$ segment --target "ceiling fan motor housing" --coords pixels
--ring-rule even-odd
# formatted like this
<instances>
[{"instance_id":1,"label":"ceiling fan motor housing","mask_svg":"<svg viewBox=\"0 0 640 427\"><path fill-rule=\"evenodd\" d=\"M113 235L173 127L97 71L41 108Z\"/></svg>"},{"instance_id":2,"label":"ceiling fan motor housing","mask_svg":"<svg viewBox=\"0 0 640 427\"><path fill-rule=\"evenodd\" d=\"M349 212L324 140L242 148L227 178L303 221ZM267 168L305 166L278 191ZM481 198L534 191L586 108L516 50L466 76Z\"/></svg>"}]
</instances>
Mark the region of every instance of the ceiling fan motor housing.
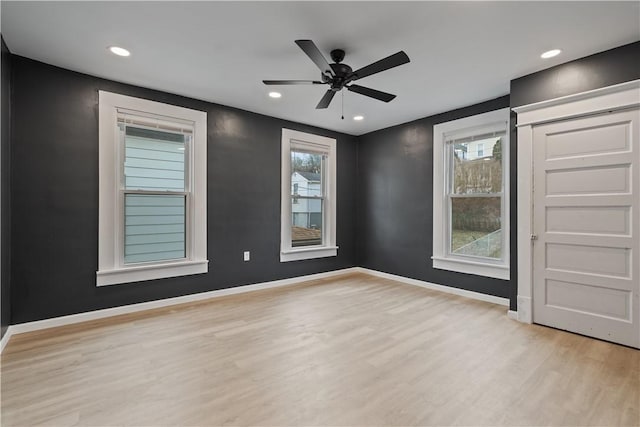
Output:
<instances>
[{"instance_id":1,"label":"ceiling fan motor housing","mask_svg":"<svg viewBox=\"0 0 640 427\"><path fill-rule=\"evenodd\" d=\"M329 64L333 70L335 75L334 77L322 75L323 82L331 84L332 89L337 90L341 89L350 81L349 77L352 72L352 68L346 64L338 63Z\"/></svg>"},{"instance_id":2,"label":"ceiling fan motor housing","mask_svg":"<svg viewBox=\"0 0 640 427\"><path fill-rule=\"evenodd\" d=\"M331 51L330 56L335 63L329 64L334 73L334 76L324 73L321 76L323 82L331 84L331 90L338 91L342 89L349 81L348 78L352 73L352 69L350 66L341 63L345 55L345 51L341 49L336 49Z\"/></svg>"}]
</instances>

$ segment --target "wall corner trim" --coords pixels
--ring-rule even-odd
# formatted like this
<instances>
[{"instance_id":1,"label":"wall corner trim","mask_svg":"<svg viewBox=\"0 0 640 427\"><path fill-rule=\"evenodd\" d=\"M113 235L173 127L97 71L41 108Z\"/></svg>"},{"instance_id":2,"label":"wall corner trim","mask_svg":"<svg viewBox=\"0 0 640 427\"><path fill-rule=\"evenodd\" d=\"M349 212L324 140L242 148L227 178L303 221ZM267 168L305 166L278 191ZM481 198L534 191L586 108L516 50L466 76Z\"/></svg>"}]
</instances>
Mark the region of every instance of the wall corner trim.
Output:
<instances>
[{"instance_id":1,"label":"wall corner trim","mask_svg":"<svg viewBox=\"0 0 640 427\"><path fill-rule=\"evenodd\" d=\"M532 324L533 322L532 311L532 298L529 296L524 296L518 295L517 300L517 320L523 323Z\"/></svg>"},{"instance_id":2,"label":"wall corner trim","mask_svg":"<svg viewBox=\"0 0 640 427\"><path fill-rule=\"evenodd\" d=\"M0 355L1 355L10 338L12 334L11 330L11 326L9 326L5 332L5 334L4 335L0 341Z\"/></svg>"},{"instance_id":3,"label":"wall corner trim","mask_svg":"<svg viewBox=\"0 0 640 427\"><path fill-rule=\"evenodd\" d=\"M509 299L481 293L443 285L436 284L420 280L414 279L370 269L359 267L354 267L355 271L378 277L396 281L402 283L442 292L461 296L509 307Z\"/></svg>"}]
</instances>

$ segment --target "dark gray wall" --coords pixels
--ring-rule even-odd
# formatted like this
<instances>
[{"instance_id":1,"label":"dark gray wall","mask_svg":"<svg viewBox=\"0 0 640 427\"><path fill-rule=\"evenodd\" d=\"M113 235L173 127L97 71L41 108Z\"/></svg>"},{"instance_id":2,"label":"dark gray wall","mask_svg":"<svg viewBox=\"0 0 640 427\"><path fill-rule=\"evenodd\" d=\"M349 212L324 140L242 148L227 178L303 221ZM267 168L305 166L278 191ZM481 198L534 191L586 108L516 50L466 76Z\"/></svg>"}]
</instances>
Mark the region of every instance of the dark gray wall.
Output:
<instances>
[{"instance_id":1,"label":"dark gray wall","mask_svg":"<svg viewBox=\"0 0 640 427\"><path fill-rule=\"evenodd\" d=\"M88 76L14 56L13 64L12 193L12 324L98 309L351 267L355 265L355 209L357 146L355 137L222 106ZM96 288L98 221L98 90L105 90L205 111L208 115L208 250L210 265L208 274ZM282 127L319 134L337 139L337 241L339 248L337 257L283 263L279 261L280 229L280 148ZM243 250L251 250L251 262L242 262Z\"/></svg>"},{"instance_id":2,"label":"dark gray wall","mask_svg":"<svg viewBox=\"0 0 640 427\"><path fill-rule=\"evenodd\" d=\"M510 85L511 107L515 107L582 92L625 82L640 79L640 42L636 42L560 65L529 75L512 80ZM513 126L512 128L511 146L512 174L511 182L516 184L517 176L516 166L517 150L517 135ZM517 310L517 286L512 286L510 300L510 309ZM512 257L517 258L515 234L517 223L512 221ZM512 207L515 212L516 185L512 185ZM513 279L517 278L517 266L512 265L511 274ZM516 115L512 113L512 126L516 123Z\"/></svg>"},{"instance_id":3,"label":"dark gray wall","mask_svg":"<svg viewBox=\"0 0 640 427\"><path fill-rule=\"evenodd\" d=\"M0 226L1 230L1 261L0 285L1 299L0 338L4 335L11 319L10 290L10 272L11 212L10 171L11 101L11 55L4 41L0 35L2 69L1 70L1 132L0 139L1 161L1 222Z\"/></svg>"},{"instance_id":4,"label":"dark gray wall","mask_svg":"<svg viewBox=\"0 0 640 427\"><path fill-rule=\"evenodd\" d=\"M359 138L358 161L357 245L358 263L363 267L416 279L507 298L514 282L434 269L432 265L433 175L433 125L440 123L490 111L509 106L509 97L505 96L490 101L370 133ZM516 216L513 210L512 220Z\"/></svg>"}]
</instances>

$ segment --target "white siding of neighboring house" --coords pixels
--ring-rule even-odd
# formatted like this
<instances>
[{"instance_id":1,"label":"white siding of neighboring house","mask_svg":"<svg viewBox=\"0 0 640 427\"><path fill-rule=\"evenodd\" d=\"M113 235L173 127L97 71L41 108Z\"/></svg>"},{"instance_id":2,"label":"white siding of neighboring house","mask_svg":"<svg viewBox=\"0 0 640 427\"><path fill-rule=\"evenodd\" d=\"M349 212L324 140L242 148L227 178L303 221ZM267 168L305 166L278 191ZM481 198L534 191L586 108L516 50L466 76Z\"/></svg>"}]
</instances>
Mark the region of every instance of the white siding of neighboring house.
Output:
<instances>
[{"instance_id":1,"label":"white siding of neighboring house","mask_svg":"<svg viewBox=\"0 0 640 427\"><path fill-rule=\"evenodd\" d=\"M311 200L299 198L296 203L292 204L293 225L308 228L320 228L322 224L315 224L315 219L319 217L322 211L320 200ZM316 181L309 181L303 176L297 172L293 172L291 181L292 183L291 194L294 194L296 183L298 187L298 195L303 196L321 196L321 189L320 182Z\"/></svg>"},{"instance_id":2,"label":"white siding of neighboring house","mask_svg":"<svg viewBox=\"0 0 640 427\"><path fill-rule=\"evenodd\" d=\"M185 195L178 195L169 193L160 195L138 194L126 194L124 200L125 227L124 232L124 262L129 263L177 259L186 257L186 230L185 226L186 200ZM126 189L140 189L164 191L185 191L185 164L184 137L179 137L175 142L159 139L163 132L155 132L155 138L127 135L125 139L125 161L124 168Z\"/></svg>"},{"instance_id":3,"label":"white siding of neighboring house","mask_svg":"<svg viewBox=\"0 0 640 427\"><path fill-rule=\"evenodd\" d=\"M464 160L474 160L480 158L484 158L493 156L493 149L495 145L499 138L491 138L488 139L473 141L466 143L467 151L465 155ZM482 148L482 153L479 153L479 148ZM463 154L459 152L458 155L460 156ZM479 146L482 144L482 147Z\"/></svg>"}]
</instances>

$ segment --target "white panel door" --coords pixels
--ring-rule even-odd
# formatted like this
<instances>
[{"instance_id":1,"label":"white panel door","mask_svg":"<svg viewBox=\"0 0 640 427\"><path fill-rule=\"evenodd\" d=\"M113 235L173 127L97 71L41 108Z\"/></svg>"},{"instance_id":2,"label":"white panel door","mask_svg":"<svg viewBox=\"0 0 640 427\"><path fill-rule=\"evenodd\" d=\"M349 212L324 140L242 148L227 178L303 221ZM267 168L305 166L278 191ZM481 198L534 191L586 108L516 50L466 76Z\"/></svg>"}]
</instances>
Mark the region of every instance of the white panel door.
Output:
<instances>
[{"instance_id":1,"label":"white panel door","mask_svg":"<svg viewBox=\"0 0 640 427\"><path fill-rule=\"evenodd\" d=\"M606 340L640 348L640 318L639 314L640 284L640 149L639 140L640 110L634 109L607 113L535 126L533 130L534 179L533 186L533 224L534 234L533 265L533 322Z\"/></svg>"}]
</instances>

